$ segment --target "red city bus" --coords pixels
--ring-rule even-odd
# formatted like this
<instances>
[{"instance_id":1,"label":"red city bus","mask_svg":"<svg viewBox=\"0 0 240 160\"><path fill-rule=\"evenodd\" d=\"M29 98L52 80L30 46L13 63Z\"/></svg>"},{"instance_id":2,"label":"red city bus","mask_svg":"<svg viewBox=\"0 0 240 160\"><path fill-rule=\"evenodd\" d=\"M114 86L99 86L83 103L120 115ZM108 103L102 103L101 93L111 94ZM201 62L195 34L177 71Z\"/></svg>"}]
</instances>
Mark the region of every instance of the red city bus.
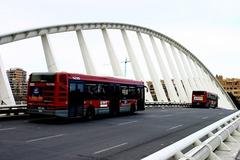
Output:
<instances>
[{"instance_id":1,"label":"red city bus","mask_svg":"<svg viewBox=\"0 0 240 160\"><path fill-rule=\"evenodd\" d=\"M59 117L87 117L90 119L99 114L107 114L116 115L122 112L128 112L133 113L136 111L145 109L144 102L145 102L144 85L143 81L130 80L121 78L109 77L104 77L80 74L60 72L54 73L32 73L29 78L28 87L27 105L29 114L38 114L53 115Z\"/></svg>"},{"instance_id":2,"label":"red city bus","mask_svg":"<svg viewBox=\"0 0 240 160\"><path fill-rule=\"evenodd\" d=\"M192 107L196 107L211 108L217 108L218 106L218 95L216 94L205 91L193 91L192 94Z\"/></svg>"}]
</instances>

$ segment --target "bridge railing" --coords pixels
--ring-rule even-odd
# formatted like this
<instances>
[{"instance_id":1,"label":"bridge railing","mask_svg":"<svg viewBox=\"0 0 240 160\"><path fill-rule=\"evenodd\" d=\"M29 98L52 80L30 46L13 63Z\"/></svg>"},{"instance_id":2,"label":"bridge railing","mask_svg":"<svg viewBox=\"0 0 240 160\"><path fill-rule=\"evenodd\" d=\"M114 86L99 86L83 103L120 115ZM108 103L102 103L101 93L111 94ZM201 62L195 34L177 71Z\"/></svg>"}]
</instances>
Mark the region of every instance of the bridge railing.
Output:
<instances>
[{"instance_id":1,"label":"bridge railing","mask_svg":"<svg viewBox=\"0 0 240 160\"><path fill-rule=\"evenodd\" d=\"M23 105L17 105L13 106L9 105L1 105L0 108L0 118L2 114L4 116L9 116L13 114L14 115L19 115L20 113L25 114L27 110L27 105L25 104L21 104Z\"/></svg>"},{"instance_id":2,"label":"bridge railing","mask_svg":"<svg viewBox=\"0 0 240 160\"><path fill-rule=\"evenodd\" d=\"M25 104L21 104L23 105L17 105L13 106L9 105L1 105L0 108L0 116L3 115L12 115L10 114L18 115L20 113L26 113L27 109L27 105ZM145 102L145 106L148 107L177 107L189 107L192 105L189 103L172 103L156 102Z\"/></svg>"},{"instance_id":3,"label":"bridge railing","mask_svg":"<svg viewBox=\"0 0 240 160\"><path fill-rule=\"evenodd\" d=\"M213 152L217 151L226 151L230 152L233 148L228 147L225 142L232 142L237 143L240 150L240 142L233 137L237 136L240 137L240 111L238 111L229 116L224 118L201 130L190 135L183 139L152 154L142 159L143 160L156 160L177 159L184 160L188 159L201 160L209 158L212 159L216 159L221 160L221 157L219 157Z\"/></svg>"},{"instance_id":4,"label":"bridge railing","mask_svg":"<svg viewBox=\"0 0 240 160\"><path fill-rule=\"evenodd\" d=\"M179 108L177 107L185 108L189 108L191 107L191 103L186 103L172 102L158 102L154 101L150 102L151 101L146 101L145 104L145 106L150 108L153 107L175 107Z\"/></svg>"}]
</instances>

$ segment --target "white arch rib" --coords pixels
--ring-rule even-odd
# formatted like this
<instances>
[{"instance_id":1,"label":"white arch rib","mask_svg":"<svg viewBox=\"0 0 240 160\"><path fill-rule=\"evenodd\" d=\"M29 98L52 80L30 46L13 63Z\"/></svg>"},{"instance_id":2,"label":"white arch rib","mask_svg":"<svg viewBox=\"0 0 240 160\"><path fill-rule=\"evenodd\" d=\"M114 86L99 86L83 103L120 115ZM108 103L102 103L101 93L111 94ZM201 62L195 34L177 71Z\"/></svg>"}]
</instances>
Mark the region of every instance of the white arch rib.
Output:
<instances>
[{"instance_id":1,"label":"white arch rib","mask_svg":"<svg viewBox=\"0 0 240 160\"><path fill-rule=\"evenodd\" d=\"M24 31L2 35L0 37L0 45L16 41L34 37L50 34L63 32L74 31L88 30L97 29L109 29L128 30L147 34L162 40L168 43L173 46L184 54L192 59L201 67L211 81L214 81L214 83L210 82L208 83L212 85L214 84L218 87L213 87L215 91L219 92L224 94L224 98L221 99L226 99L226 104L230 104L230 108L237 108L234 104L231 99L219 83L212 74L205 66L201 61L188 50L176 41L165 35L150 29L143 27L134 25L119 23L80 23L78 24L69 24L54 26L32 29ZM91 66L86 67L86 69L93 70L88 72L92 74L95 73L93 65ZM191 82L192 88L193 89L197 88L195 82ZM87 50L85 46L85 53L87 53ZM79 35L78 38L79 40ZM193 81L191 78L190 79Z\"/></svg>"},{"instance_id":2,"label":"white arch rib","mask_svg":"<svg viewBox=\"0 0 240 160\"><path fill-rule=\"evenodd\" d=\"M140 33L138 32L137 31L138 40L139 38L140 45L142 49L144 57L145 60L147 65L148 71L150 74L153 84L156 94L158 101L161 101L168 102L167 98L165 94L161 83L160 78L156 73L157 73L153 65L152 66L152 61L148 52L146 46L142 37ZM170 97L170 99L172 101L174 101L174 99L171 99L173 97Z\"/></svg>"}]
</instances>

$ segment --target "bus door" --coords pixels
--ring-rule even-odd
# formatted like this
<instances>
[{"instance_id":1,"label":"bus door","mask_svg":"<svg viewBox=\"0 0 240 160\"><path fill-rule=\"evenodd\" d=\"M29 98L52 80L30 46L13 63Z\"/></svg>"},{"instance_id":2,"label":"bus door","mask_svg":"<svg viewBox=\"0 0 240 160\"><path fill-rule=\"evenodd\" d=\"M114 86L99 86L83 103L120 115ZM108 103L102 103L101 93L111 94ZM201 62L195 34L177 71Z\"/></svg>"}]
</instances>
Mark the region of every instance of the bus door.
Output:
<instances>
[{"instance_id":1,"label":"bus door","mask_svg":"<svg viewBox=\"0 0 240 160\"><path fill-rule=\"evenodd\" d=\"M68 99L69 99L68 103L69 107L68 106L69 117L83 116L84 108L84 83L80 81L71 81L70 79L69 84L69 95Z\"/></svg>"},{"instance_id":2,"label":"bus door","mask_svg":"<svg viewBox=\"0 0 240 160\"><path fill-rule=\"evenodd\" d=\"M144 87L138 87L137 90L137 110L145 110L145 105L144 107L145 103L145 96L144 98L145 94L144 91Z\"/></svg>"},{"instance_id":3,"label":"bus door","mask_svg":"<svg viewBox=\"0 0 240 160\"><path fill-rule=\"evenodd\" d=\"M118 85L114 85L116 86L111 86L110 92L111 92L110 108L110 113L111 115L115 115L119 113L120 107L119 109L119 105L120 97L119 99L120 93L120 86Z\"/></svg>"}]
</instances>

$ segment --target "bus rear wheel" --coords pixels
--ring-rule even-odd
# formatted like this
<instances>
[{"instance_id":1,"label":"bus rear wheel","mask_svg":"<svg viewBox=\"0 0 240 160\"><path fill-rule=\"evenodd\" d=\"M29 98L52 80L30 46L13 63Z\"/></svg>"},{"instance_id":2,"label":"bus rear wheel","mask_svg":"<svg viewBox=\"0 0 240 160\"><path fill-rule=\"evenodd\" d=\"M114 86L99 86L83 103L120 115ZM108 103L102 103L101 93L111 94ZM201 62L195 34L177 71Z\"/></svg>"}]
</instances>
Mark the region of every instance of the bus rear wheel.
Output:
<instances>
[{"instance_id":1,"label":"bus rear wheel","mask_svg":"<svg viewBox=\"0 0 240 160\"><path fill-rule=\"evenodd\" d=\"M88 110L87 108L86 117L88 120L93 120L95 117L95 113L94 108L89 108Z\"/></svg>"},{"instance_id":2,"label":"bus rear wheel","mask_svg":"<svg viewBox=\"0 0 240 160\"><path fill-rule=\"evenodd\" d=\"M136 112L136 108L135 104L132 104L130 110L130 114L134 114L135 110Z\"/></svg>"}]
</instances>

